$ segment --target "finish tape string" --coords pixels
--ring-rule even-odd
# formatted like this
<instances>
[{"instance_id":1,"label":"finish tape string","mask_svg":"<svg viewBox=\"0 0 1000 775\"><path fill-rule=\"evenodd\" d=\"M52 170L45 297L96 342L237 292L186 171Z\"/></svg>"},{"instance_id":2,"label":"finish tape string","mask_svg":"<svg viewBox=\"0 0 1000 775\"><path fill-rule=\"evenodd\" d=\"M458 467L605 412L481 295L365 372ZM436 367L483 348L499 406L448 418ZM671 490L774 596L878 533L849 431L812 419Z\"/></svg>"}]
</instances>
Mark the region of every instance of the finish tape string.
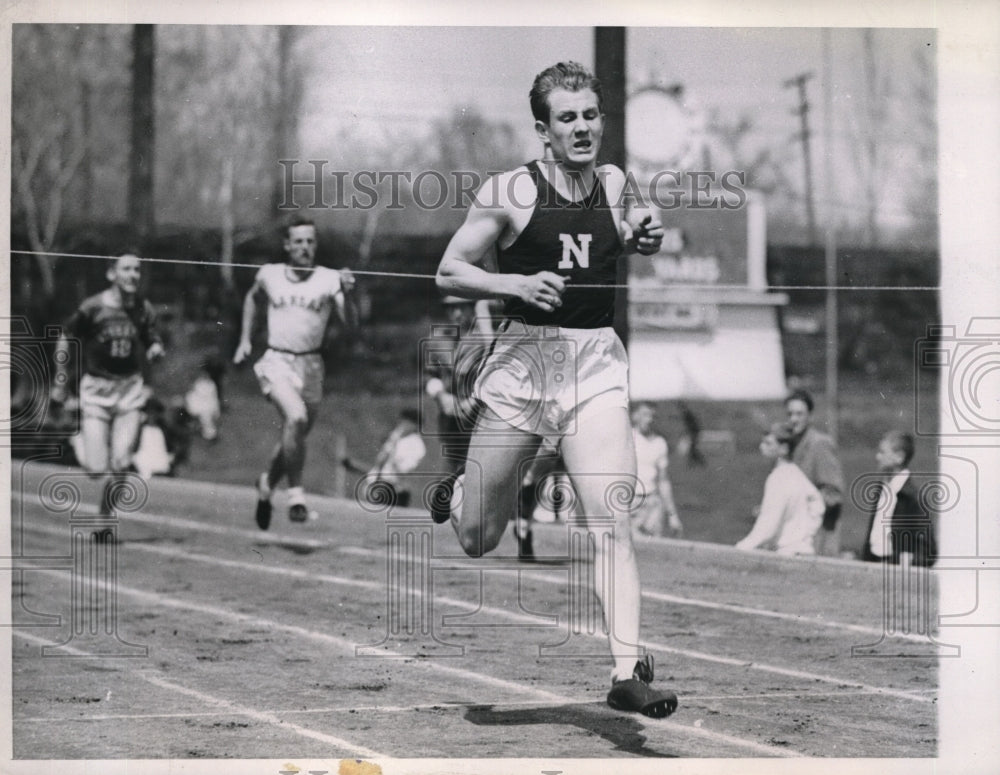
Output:
<instances>
[{"instance_id":1,"label":"finish tape string","mask_svg":"<svg viewBox=\"0 0 1000 775\"><path fill-rule=\"evenodd\" d=\"M766 291L861 291L934 292L942 290L937 286L863 286L788 285L784 286L767 286ZM219 262L197 260L139 257L142 263L159 263L201 266L259 269L261 265L234 262L226 264ZM119 256L52 252L44 251L10 250L11 255L36 256L47 256L78 259L118 260ZM430 274L348 269L353 275L379 277L434 280L436 275ZM732 290L745 291L749 288L744 285L708 285L678 284L668 288L679 290ZM655 286L645 287L626 284L570 284L571 288L601 289L663 290Z\"/></svg>"}]
</instances>

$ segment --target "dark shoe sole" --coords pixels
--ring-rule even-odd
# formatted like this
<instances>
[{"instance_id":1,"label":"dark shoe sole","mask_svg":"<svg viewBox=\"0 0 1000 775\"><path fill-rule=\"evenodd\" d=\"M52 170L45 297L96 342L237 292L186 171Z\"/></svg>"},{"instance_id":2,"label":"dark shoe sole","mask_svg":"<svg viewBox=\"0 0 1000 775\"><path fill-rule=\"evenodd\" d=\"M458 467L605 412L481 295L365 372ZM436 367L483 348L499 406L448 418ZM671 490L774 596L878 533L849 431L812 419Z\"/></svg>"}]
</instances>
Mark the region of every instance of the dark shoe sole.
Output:
<instances>
[{"instance_id":1,"label":"dark shoe sole","mask_svg":"<svg viewBox=\"0 0 1000 775\"><path fill-rule=\"evenodd\" d=\"M309 517L308 509L304 506L294 506L289 509L288 517L291 522L299 523L303 523L307 521Z\"/></svg>"},{"instance_id":2,"label":"dark shoe sole","mask_svg":"<svg viewBox=\"0 0 1000 775\"><path fill-rule=\"evenodd\" d=\"M631 712L637 712L652 718L665 718L672 714L678 707L678 701L676 695L669 691L658 691L653 689L647 684L636 679L615 682L607 697L608 705L616 710Z\"/></svg>"}]
</instances>

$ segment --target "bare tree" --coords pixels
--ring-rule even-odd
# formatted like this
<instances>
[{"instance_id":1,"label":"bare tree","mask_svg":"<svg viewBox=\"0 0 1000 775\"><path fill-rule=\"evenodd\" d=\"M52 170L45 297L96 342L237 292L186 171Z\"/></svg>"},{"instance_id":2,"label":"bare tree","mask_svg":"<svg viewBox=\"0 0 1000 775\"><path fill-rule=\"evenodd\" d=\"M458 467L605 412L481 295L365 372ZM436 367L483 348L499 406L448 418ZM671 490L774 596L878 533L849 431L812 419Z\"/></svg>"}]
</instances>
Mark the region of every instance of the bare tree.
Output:
<instances>
[{"instance_id":1,"label":"bare tree","mask_svg":"<svg viewBox=\"0 0 1000 775\"><path fill-rule=\"evenodd\" d=\"M80 50L80 34L78 30L56 29L39 25L17 25L15 29L12 116L12 209L14 217L22 219L30 246L35 255L44 297L50 301L56 293L56 257L48 254L55 248L67 205L73 201L68 194L87 152L88 142L80 99L82 91L75 87L79 83L71 77L65 60ZM46 66L45 51L53 48L62 49L70 55Z\"/></svg>"}]
</instances>

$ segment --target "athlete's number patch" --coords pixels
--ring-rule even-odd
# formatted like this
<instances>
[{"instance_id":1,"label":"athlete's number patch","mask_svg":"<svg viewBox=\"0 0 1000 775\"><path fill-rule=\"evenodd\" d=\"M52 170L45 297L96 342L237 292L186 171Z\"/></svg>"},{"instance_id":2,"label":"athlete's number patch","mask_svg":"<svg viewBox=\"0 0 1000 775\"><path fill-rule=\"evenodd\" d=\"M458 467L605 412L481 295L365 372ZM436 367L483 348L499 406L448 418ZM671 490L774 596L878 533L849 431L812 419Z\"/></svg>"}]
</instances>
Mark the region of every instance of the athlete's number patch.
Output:
<instances>
[{"instance_id":1,"label":"athlete's number patch","mask_svg":"<svg viewBox=\"0 0 1000 775\"><path fill-rule=\"evenodd\" d=\"M574 258L577 265L581 268L589 268L589 246L592 240L592 234L579 234L575 236L568 234L560 233L559 237L562 244L562 256L558 265L558 269L574 269Z\"/></svg>"},{"instance_id":2,"label":"athlete's number patch","mask_svg":"<svg viewBox=\"0 0 1000 775\"><path fill-rule=\"evenodd\" d=\"M130 356L132 348L132 343L131 339L125 338L116 338L111 341L111 357L118 358L126 358Z\"/></svg>"}]
</instances>

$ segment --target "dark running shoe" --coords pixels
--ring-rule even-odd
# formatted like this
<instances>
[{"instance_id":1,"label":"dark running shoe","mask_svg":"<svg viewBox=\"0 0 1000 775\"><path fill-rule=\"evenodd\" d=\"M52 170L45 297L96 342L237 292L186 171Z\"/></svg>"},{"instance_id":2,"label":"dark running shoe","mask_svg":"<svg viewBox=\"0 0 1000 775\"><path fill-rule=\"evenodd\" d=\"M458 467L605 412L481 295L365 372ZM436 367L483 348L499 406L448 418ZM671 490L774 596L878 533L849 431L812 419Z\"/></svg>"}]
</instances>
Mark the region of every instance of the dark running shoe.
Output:
<instances>
[{"instance_id":1,"label":"dark running shoe","mask_svg":"<svg viewBox=\"0 0 1000 775\"><path fill-rule=\"evenodd\" d=\"M676 695L669 691L657 691L649 685L653 678L653 661L651 655L647 655L644 659L637 661L632 678L624 680L614 680L612 687L607 696L608 705L614 709L631 712L638 712L653 718L665 718L676 710L678 703Z\"/></svg>"},{"instance_id":2,"label":"dark running shoe","mask_svg":"<svg viewBox=\"0 0 1000 775\"><path fill-rule=\"evenodd\" d=\"M297 504L289 505L288 517L291 522L302 523L306 522L309 518L309 512L305 504Z\"/></svg>"},{"instance_id":3,"label":"dark running shoe","mask_svg":"<svg viewBox=\"0 0 1000 775\"><path fill-rule=\"evenodd\" d=\"M458 474L451 474L435 485L430 495L429 509L433 520L436 524L442 524L450 521L452 510L452 501Z\"/></svg>"},{"instance_id":4,"label":"dark running shoe","mask_svg":"<svg viewBox=\"0 0 1000 775\"><path fill-rule=\"evenodd\" d=\"M258 493L258 497L255 516L255 521L260 530L268 530L271 521L272 511L269 488L267 484L267 474L265 473L260 476L256 485Z\"/></svg>"}]
</instances>

